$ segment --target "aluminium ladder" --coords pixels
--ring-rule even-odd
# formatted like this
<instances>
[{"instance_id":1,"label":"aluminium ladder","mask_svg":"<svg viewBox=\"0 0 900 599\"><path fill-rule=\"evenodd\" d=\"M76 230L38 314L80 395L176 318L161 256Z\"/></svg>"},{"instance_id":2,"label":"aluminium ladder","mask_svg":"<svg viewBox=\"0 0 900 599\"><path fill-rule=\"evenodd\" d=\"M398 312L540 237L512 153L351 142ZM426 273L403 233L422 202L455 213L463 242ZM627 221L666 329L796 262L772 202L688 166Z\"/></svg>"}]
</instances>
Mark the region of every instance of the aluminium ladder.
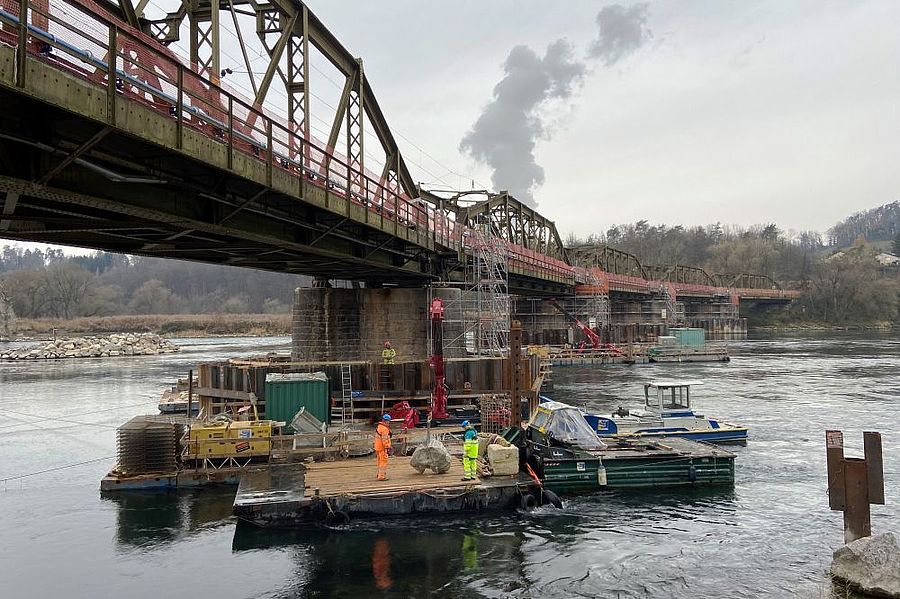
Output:
<instances>
[{"instance_id":1,"label":"aluminium ladder","mask_svg":"<svg viewBox=\"0 0 900 599\"><path fill-rule=\"evenodd\" d=\"M352 377L350 364L341 363L341 401L339 406L332 406L331 418L333 422L337 421L341 427L353 418Z\"/></svg>"}]
</instances>

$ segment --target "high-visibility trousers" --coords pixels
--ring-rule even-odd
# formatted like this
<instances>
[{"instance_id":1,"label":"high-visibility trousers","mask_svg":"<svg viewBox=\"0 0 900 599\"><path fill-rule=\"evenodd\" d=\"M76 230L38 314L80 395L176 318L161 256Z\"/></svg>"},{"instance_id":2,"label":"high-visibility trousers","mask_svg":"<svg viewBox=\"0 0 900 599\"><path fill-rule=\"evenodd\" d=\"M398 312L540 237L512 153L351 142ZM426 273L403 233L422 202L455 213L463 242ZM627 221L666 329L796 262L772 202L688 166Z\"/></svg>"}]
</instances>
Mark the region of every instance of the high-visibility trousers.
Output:
<instances>
[{"instance_id":1,"label":"high-visibility trousers","mask_svg":"<svg viewBox=\"0 0 900 599\"><path fill-rule=\"evenodd\" d=\"M382 480L386 479L388 459L388 454L386 449L381 450L376 452L377 473L376 477L378 480Z\"/></svg>"},{"instance_id":2,"label":"high-visibility trousers","mask_svg":"<svg viewBox=\"0 0 900 599\"><path fill-rule=\"evenodd\" d=\"M463 462L465 477L468 478L475 478L477 470L477 458L479 445L477 439L473 440L466 440L464 443L464 451Z\"/></svg>"}]
</instances>

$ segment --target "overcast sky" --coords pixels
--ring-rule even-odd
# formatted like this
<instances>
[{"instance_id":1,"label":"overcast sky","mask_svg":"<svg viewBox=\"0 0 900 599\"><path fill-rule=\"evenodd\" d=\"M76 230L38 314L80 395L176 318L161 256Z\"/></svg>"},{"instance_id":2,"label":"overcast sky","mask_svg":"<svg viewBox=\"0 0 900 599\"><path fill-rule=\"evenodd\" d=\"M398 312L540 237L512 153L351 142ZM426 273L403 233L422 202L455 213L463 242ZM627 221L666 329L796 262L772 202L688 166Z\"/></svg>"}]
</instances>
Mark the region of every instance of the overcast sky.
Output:
<instances>
[{"instance_id":1,"label":"overcast sky","mask_svg":"<svg viewBox=\"0 0 900 599\"><path fill-rule=\"evenodd\" d=\"M511 0L308 0L310 7L354 55L363 57L366 73L415 179L436 187L510 189L555 221L561 233L585 235L639 219L672 225L777 223L782 229L823 231L848 214L900 199L900 0L698 0L626 2ZM333 117L325 104L336 105L342 82L320 58L310 75L315 133L322 140ZM224 33L226 49L221 63L236 70L227 83L240 86L242 63L236 43ZM171 0L150 0L149 13L172 9ZM253 70L265 71L266 58L252 51ZM185 56L187 38L173 48ZM378 145L370 136L367 154ZM254 31L247 17L244 30Z\"/></svg>"},{"instance_id":2,"label":"overcast sky","mask_svg":"<svg viewBox=\"0 0 900 599\"><path fill-rule=\"evenodd\" d=\"M515 189L529 165L528 155L503 146L534 134L534 162L543 172L543 184L531 187L540 211L556 221L561 232L585 234L606 229L611 224L641 219L670 224L750 224L774 221L786 229L825 229L850 213L900 198L900 79L897 75L900 58L900 1L699 1L627 3L607 9L605 26L597 22L598 13L613 3L572 0L551 5L540 1L493 1L347 0L341 2L310 0L309 5L353 54L364 57L365 70L417 180L454 186L496 186ZM513 65L513 78L497 100L493 89L511 71L503 67L517 45L516 60L546 71L547 83L534 97L512 97L523 78ZM571 55L551 60L566 69L561 83L555 76L547 48L564 38ZM505 118L525 129L496 131ZM460 143L473 134L477 148ZM483 126L472 132L484 112Z\"/></svg>"}]
</instances>

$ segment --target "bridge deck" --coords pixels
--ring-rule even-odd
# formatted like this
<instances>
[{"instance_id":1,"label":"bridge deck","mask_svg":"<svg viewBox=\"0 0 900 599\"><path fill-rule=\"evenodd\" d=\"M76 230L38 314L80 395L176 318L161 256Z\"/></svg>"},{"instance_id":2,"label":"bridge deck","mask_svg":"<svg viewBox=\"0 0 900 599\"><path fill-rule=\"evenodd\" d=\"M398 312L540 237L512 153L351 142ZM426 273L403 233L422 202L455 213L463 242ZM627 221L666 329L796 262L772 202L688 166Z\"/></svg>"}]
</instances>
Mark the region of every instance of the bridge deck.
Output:
<instances>
[{"instance_id":1,"label":"bridge deck","mask_svg":"<svg viewBox=\"0 0 900 599\"><path fill-rule=\"evenodd\" d=\"M463 261L469 229L421 200L415 200L315 140L302 138L296 128L223 85L200 75L165 47L88 0L28 1L33 19L26 30L9 2L0 11L0 99L6 109L0 121L0 132L11 151L0 163L0 191L7 193L1 235L14 239L73 245L152 256L161 256L372 282L419 285L442 276ZM611 292L657 294L662 282L571 266L562 260L506 240L511 290L549 293L570 292L575 285L599 279ZM743 290L675 284L674 291L688 297L740 296ZM782 290L753 290L756 299L787 299ZM113 46L118 60L112 73L106 56Z\"/></svg>"}]
</instances>

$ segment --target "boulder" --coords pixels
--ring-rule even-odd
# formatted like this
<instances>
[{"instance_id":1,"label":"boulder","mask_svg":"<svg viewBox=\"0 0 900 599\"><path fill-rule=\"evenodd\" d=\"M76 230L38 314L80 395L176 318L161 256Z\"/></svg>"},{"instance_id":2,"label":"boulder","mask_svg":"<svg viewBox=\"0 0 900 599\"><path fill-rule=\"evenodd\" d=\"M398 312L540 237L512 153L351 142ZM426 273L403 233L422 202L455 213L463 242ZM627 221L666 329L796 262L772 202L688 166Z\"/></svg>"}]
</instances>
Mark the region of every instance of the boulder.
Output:
<instances>
[{"instance_id":1,"label":"boulder","mask_svg":"<svg viewBox=\"0 0 900 599\"><path fill-rule=\"evenodd\" d=\"M497 443L492 443L487 446L487 456L490 467L493 474L498 476L505 475L516 475L519 471L519 448L511 445L504 446Z\"/></svg>"},{"instance_id":2,"label":"boulder","mask_svg":"<svg viewBox=\"0 0 900 599\"><path fill-rule=\"evenodd\" d=\"M888 532L874 537L865 537L852 542L834 552L830 574L865 594L879 597L900 598L900 547L896 534Z\"/></svg>"},{"instance_id":3,"label":"boulder","mask_svg":"<svg viewBox=\"0 0 900 599\"><path fill-rule=\"evenodd\" d=\"M76 338L64 338L23 349L10 351L0 354L0 360L38 359L45 360L65 358L104 357L114 357L138 355L152 355L179 351L179 347L153 333L143 334L114 334L106 337L98 336L88 336Z\"/></svg>"},{"instance_id":4,"label":"boulder","mask_svg":"<svg viewBox=\"0 0 900 599\"><path fill-rule=\"evenodd\" d=\"M410 466L421 474L427 469L431 469L435 474L442 474L448 472L451 466L451 456L449 452L441 442L435 438L430 441L427 444L417 447L413 454L410 461Z\"/></svg>"}]
</instances>

